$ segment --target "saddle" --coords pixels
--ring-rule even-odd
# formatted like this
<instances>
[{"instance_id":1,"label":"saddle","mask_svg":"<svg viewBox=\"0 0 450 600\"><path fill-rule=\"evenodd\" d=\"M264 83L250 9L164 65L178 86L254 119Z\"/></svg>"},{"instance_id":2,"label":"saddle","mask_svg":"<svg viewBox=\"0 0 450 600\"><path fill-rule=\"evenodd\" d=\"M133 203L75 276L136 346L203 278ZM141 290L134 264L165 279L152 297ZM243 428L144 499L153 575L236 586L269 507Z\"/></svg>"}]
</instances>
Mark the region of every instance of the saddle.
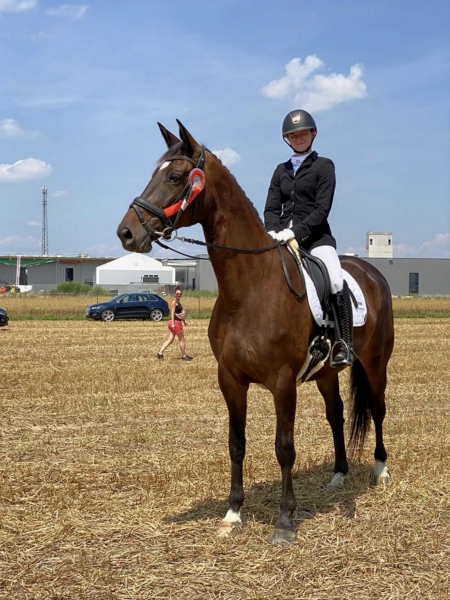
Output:
<instances>
[{"instance_id":1,"label":"saddle","mask_svg":"<svg viewBox=\"0 0 450 600\"><path fill-rule=\"evenodd\" d=\"M300 250L300 254L302 265L310 277L316 289L318 298L325 314L331 315L332 311L330 297L330 278L325 263L320 259L301 249Z\"/></svg>"},{"instance_id":2,"label":"saddle","mask_svg":"<svg viewBox=\"0 0 450 600\"><path fill-rule=\"evenodd\" d=\"M298 264L302 266L309 276L316 290L317 296L323 311L327 315L333 320L333 309L331 301L331 284L328 270L324 262L303 249L299 246L296 240L291 240L287 245L287 249L292 253ZM358 303L352 290L351 290L344 281L352 302L357 309Z\"/></svg>"}]
</instances>

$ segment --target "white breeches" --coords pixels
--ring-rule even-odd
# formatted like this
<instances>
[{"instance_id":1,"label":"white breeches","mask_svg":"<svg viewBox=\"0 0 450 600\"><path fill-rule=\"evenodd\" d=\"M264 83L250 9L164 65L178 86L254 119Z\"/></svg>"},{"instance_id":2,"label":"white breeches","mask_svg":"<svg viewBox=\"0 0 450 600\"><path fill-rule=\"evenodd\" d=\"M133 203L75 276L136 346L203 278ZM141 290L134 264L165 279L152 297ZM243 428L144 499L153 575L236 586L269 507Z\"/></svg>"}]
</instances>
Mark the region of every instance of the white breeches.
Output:
<instances>
[{"instance_id":1,"label":"white breeches","mask_svg":"<svg viewBox=\"0 0 450 600\"><path fill-rule=\"evenodd\" d=\"M332 246L326 245L317 247L311 250L310 253L322 260L325 264L329 272L331 293L334 294L343 289L343 277L341 265L336 251Z\"/></svg>"}]
</instances>

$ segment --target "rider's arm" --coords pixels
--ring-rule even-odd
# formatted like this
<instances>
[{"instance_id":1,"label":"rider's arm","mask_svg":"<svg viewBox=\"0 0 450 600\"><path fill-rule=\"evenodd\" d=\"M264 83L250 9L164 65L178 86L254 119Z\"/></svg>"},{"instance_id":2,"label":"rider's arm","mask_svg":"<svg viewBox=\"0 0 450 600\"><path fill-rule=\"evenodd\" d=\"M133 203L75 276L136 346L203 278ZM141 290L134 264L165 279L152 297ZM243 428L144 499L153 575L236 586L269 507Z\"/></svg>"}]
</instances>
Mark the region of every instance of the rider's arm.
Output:
<instances>
[{"instance_id":1,"label":"rider's arm","mask_svg":"<svg viewBox=\"0 0 450 600\"><path fill-rule=\"evenodd\" d=\"M274 172L269 187L264 212L264 224L267 231L273 231L277 232L281 230L280 219L282 211L281 191L280 184L279 168L277 167Z\"/></svg>"}]
</instances>

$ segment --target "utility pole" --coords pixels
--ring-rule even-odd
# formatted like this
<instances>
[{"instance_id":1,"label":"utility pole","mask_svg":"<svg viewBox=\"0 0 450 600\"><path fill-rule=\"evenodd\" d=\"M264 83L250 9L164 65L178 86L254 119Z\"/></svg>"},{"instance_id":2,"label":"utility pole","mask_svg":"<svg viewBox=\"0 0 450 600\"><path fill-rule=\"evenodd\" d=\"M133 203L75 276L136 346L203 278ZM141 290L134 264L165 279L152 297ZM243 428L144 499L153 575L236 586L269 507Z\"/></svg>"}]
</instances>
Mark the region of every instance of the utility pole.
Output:
<instances>
[{"instance_id":1,"label":"utility pole","mask_svg":"<svg viewBox=\"0 0 450 600\"><path fill-rule=\"evenodd\" d=\"M48 253L48 233L47 210L47 193L48 189L44 184L42 187L43 217L42 220L42 255L47 257Z\"/></svg>"}]
</instances>

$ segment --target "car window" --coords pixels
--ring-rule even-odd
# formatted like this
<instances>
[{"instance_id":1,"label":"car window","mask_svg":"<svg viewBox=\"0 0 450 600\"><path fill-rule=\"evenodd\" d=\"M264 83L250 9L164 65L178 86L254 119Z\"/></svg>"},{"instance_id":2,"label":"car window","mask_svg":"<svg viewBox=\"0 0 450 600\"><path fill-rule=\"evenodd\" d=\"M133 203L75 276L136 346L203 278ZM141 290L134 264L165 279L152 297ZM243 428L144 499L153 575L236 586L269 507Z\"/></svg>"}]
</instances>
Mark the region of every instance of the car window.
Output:
<instances>
[{"instance_id":1,"label":"car window","mask_svg":"<svg viewBox=\"0 0 450 600\"><path fill-rule=\"evenodd\" d=\"M139 294L138 296L138 300L141 302L149 301L148 300L148 296L147 296L143 294Z\"/></svg>"}]
</instances>

